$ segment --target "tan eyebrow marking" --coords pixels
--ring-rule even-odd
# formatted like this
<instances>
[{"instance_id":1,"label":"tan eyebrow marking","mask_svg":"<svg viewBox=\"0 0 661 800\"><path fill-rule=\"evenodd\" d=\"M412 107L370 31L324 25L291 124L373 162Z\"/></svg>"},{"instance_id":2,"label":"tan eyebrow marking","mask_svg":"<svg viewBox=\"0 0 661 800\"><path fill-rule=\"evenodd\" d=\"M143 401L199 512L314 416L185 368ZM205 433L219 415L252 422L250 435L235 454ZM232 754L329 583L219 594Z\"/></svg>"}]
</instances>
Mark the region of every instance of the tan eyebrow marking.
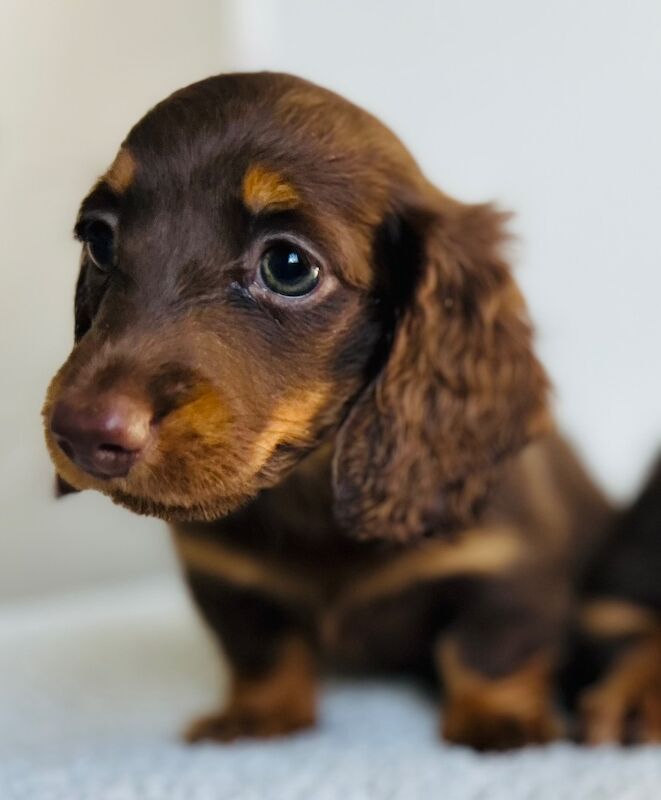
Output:
<instances>
[{"instance_id":1,"label":"tan eyebrow marking","mask_svg":"<svg viewBox=\"0 0 661 800\"><path fill-rule=\"evenodd\" d=\"M300 203L300 198L294 187L280 174L256 164L249 167L244 176L242 186L242 194L245 205L252 211L257 213L268 207L275 207L279 209L296 207Z\"/></svg>"},{"instance_id":2,"label":"tan eyebrow marking","mask_svg":"<svg viewBox=\"0 0 661 800\"><path fill-rule=\"evenodd\" d=\"M106 173L102 176L102 180L115 192L119 194L123 193L131 184L135 175L136 163L130 151L123 146L118 152L112 164Z\"/></svg>"}]
</instances>

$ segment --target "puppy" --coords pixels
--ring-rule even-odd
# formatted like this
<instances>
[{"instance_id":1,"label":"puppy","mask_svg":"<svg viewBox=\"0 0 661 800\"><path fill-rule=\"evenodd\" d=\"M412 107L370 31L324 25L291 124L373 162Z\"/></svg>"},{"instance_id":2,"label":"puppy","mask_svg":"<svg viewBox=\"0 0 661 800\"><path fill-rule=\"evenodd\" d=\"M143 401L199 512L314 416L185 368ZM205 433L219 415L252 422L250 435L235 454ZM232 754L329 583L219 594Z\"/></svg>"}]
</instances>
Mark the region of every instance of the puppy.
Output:
<instances>
[{"instance_id":1,"label":"puppy","mask_svg":"<svg viewBox=\"0 0 661 800\"><path fill-rule=\"evenodd\" d=\"M447 693L442 728L449 740L491 750L547 741L559 731L552 703L552 678L568 621L575 567L608 515L608 505L551 423L546 374L533 353L527 312L503 254L503 215L487 205L463 205L433 187L397 138L375 118L329 91L288 75L263 73L217 76L180 90L154 108L131 130L111 166L82 203L75 230L83 249L75 300L75 346L50 385L44 411L47 444L61 479L78 489L95 489L136 512L167 518L194 599L228 658L233 681L227 706L190 726L188 740L275 736L306 728L315 722L318 674L326 663L353 669L435 670Z\"/></svg>"},{"instance_id":2,"label":"puppy","mask_svg":"<svg viewBox=\"0 0 661 800\"><path fill-rule=\"evenodd\" d=\"M583 601L579 614L577 644L569 674L574 683L573 691L582 690L579 696L580 735L592 744L612 743L661 742L661 459L659 459L639 497L617 517L602 545L598 548L587 573L582 591Z\"/></svg>"}]
</instances>

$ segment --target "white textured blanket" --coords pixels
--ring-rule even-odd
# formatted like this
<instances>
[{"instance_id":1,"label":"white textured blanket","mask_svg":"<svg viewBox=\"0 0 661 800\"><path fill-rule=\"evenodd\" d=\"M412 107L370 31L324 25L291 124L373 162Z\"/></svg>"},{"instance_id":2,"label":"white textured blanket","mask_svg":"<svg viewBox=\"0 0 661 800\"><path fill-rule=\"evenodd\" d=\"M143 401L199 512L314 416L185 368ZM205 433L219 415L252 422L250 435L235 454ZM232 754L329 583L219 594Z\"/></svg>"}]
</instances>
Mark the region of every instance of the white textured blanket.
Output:
<instances>
[{"instance_id":1,"label":"white textured blanket","mask_svg":"<svg viewBox=\"0 0 661 800\"><path fill-rule=\"evenodd\" d=\"M562 744L500 756L479 756L462 748L444 746L436 739L436 711L408 685L376 683L335 684L325 688L321 724L315 732L276 742L188 748L178 743L177 732L193 714L210 710L220 690L215 657L178 584L172 579L0 611L0 800L380 800L468 800L661 800L661 748L603 749L588 750Z\"/></svg>"}]
</instances>

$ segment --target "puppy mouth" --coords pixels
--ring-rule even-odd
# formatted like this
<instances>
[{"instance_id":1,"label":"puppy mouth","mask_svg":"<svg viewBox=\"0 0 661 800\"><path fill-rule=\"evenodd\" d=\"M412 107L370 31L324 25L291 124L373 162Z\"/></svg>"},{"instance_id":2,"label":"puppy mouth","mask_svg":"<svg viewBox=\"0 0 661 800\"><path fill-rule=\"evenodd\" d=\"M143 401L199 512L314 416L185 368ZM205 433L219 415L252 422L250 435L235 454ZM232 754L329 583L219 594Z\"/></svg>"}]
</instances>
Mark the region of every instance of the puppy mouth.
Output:
<instances>
[{"instance_id":1,"label":"puppy mouth","mask_svg":"<svg viewBox=\"0 0 661 800\"><path fill-rule=\"evenodd\" d=\"M218 464L212 475L197 474L176 451L166 452L155 431L144 451L117 454L110 449L107 455L95 455L93 464L81 457L73 458L66 442L58 441L50 429L46 414L46 443L56 470L59 486L66 490L57 494L90 490L102 493L115 503L139 514L156 517L168 522L218 519L235 510L249 499L248 477L240 481L241 487L233 485L240 470L238 464L227 468L225 479L216 484L220 474ZM108 458L108 469L104 469L104 458Z\"/></svg>"},{"instance_id":2,"label":"puppy mouth","mask_svg":"<svg viewBox=\"0 0 661 800\"><path fill-rule=\"evenodd\" d=\"M325 384L279 398L274 412L263 418L228 400L226 394L209 381L198 381L163 415L158 396L128 381L117 381L110 387L95 388L72 386L59 379L52 384L43 413L47 445L60 478L78 490L95 490L133 511L169 520L217 519L232 512L287 473L301 457L319 442L315 420L328 395Z\"/></svg>"},{"instance_id":3,"label":"puppy mouth","mask_svg":"<svg viewBox=\"0 0 661 800\"><path fill-rule=\"evenodd\" d=\"M186 384L186 392L168 382L157 394L144 386L145 382L124 378L107 387L69 386L57 375L49 389L43 412L46 440L51 457L63 479L77 489L94 489L110 495L116 492L145 497L147 502L173 501L176 506L187 504L202 489L204 495L208 494L215 477L221 485L232 480L218 462L228 461L221 451L227 447L231 413L225 401L208 381ZM204 466L210 459L215 465L212 471ZM177 389L177 403L171 399Z\"/></svg>"}]
</instances>

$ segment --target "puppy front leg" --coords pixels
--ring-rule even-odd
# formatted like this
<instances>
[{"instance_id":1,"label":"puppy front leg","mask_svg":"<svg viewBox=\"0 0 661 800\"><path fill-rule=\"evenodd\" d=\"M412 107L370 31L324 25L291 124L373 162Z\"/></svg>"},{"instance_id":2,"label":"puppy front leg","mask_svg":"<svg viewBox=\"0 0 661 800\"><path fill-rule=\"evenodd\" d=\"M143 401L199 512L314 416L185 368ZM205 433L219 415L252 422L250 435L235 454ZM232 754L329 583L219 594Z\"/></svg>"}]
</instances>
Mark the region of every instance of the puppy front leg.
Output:
<instances>
[{"instance_id":1,"label":"puppy front leg","mask_svg":"<svg viewBox=\"0 0 661 800\"><path fill-rule=\"evenodd\" d=\"M310 637L295 614L278 601L255 589L237 587L211 576L189 573L187 577L195 601L212 631L218 638L231 670L229 696L225 707L192 723L184 735L188 742L211 740L226 742L245 737L266 738L288 734L314 725L316 716L316 659Z\"/></svg>"},{"instance_id":2,"label":"puppy front leg","mask_svg":"<svg viewBox=\"0 0 661 800\"><path fill-rule=\"evenodd\" d=\"M543 610L513 582L505 580L489 580L482 583L452 629L438 641L435 656L445 692L445 704L442 726L443 736L450 741L483 750L503 750L547 742L560 735L561 727L555 715L552 699L561 623L559 592L555 598L546 595L547 605Z\"/></svg>"},{"instance_id":3,"label":"puppy front leg","mask_svg":"<svg viewBox=\"0 0 661 800\"><path fill-rule=\"evenodd\" d=\"M611 597L596 597L584 605L579 618L581 636L580 647L574 657L572 666L577 669L581 660L585 659L597 669L594 681L580 692L578 700L579 721L581 738L588 744L640 743L661 743L661 626L657 615L653 609L625 598Z\"/></svg>"}]
</instances>

